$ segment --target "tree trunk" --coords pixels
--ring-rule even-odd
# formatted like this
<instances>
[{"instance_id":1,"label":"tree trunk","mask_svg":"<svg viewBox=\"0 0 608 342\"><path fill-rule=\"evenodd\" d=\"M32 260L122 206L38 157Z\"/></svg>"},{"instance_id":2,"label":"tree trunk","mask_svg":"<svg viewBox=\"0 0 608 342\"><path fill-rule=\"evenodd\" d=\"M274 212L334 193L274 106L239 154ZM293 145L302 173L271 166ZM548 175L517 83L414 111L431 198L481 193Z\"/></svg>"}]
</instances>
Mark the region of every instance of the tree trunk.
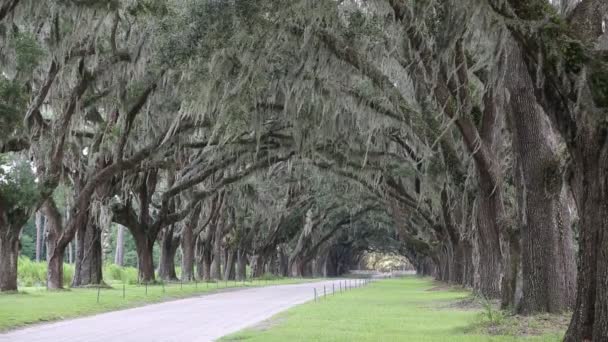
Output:
<instances>
[{"instance_id":1,"label":"tree trunk","mask_svg":"<svg viewBox=\"0 0 608 342\"><path fill-rule=\"evenodd\" d=\"M54 290L63 288L63 265L65 249L58 245L62 229L62 218L53 200L49 199L43 204L42 209L47 219L47 235L46 239L47 245L47 261L48 265L47 272L47 289Z\"/></svg>"},{"instance_id":2,"label":"tree trunk","mask_svg":"<svg viewBox=\"0 0 608 342\"><path fill-rule=\"evenodd\" d=\"M574 157L574 169L573 190L580 216L579 243L579 259L577 285L577 293L574 313L565 338L566 342L585 341L608 341L608 176L606 172L608 168L608 147L605 142L608 132L604 125L598 128L581 125L577 140L577 145L579 149Z\"/></svg>"},{"instance_id":3,"label":"tree trunk","mask_svg":"<svg viewBox=\"0 0 608 342\"><path fill-rule=\"evenodd\" d=\"M211 244L205 239L199 237L197 240L196 245L198 255L197 257L198 263L197 270L199 279L206 281L210 281L211 269Z\"/></svg>"},{"instance_id":4,"label":"tree trunk","mask_svg":"<svg viewBox=\"0 0 608 342\"><path fill-rule=\"evenodd\" d=\"M466 287L473 288L474 284L475 272L475 267L473 263L473 247L470 241L466 240L461 242L462 250L463 254L463 280L462 284Z\"/></svg>"},{"instance_id":5,"label":"tree trunk","mask_svg":"<svg viewBox=\"0 0 608 342\"><path fill-rule=\"evenodd\" d=\"M60 248L54 248L50 258L48 262L47 277L47 289L52 290L57 290L63 288L63 269L64 251Z\"/></svg>"},{"instance_id":6,"label":"tree trunk","mask_svg":"<svg viewBox=\"0 0 608 342\"><path fill-rule=\"evenodd\" d=\"M181 275L181 280L185 282L194 281L194 252L195 244L194 246L193 228L191 224L186 224L182 230L181 243L182 256Z\"/></svg>"},{"instance_id":7,"label":"tree trunk","mask_svg":"<svg viewBox=\"0 0 608 342\"><path fill-rule=\"evenodd\" d=\"M549 122L536 101L532 81L524 64L518 46L513 46L506 80L511 96L511 113L513 145L516 153L519 181L518 191L522 191L520 220L522 251L523 296L518 311L524 314L541 312L558 313L571 309L574 303L574 295L576 272L572 231L570 224L570 214L566 206L567 194L563 189L557 142Z\"/></svg>"},{"instance_id":8,"label":"tree trunk","mask_svg":"<svg viewBox=\"0 0 608 342\"><path fill-rule=\"evenodd\" d=\"M18 271L17 273L19 250L19 235L16 229L9 227L0 227L0 292L11 291L17 291L17 285ZM5 224L1 217L0 219L0 225Z\"/></svg>"},{"instance_id":9,"label":"tree trunk","mask_svg":"<svg viewBox=\"0 0 608 342\"><path fill-rule=\"evenodd\" d=\"M234 250L228 250L227 253L225 266L224 273L224 280L231 280L235 279L235 261L236 251Z\"/></svg>"},{"instance_id":10,"label":"tree trunk","mask_svg":"<svg viewBox=\"0 0 608 342\"><path fill-rule=\"evenodd\" d=\"M283 248L280 248L278 257L279 261L279 275L283 277L287 277L288 275L288 257L284 251Z\"/></svg>"},{"instance_id":11,"label":"tree trunk","mask_svg":"<svg viewBox=\"0 0 608 342\"><path fill-rule=\"evenodd\" d=\"M36 262L40 262L41 261L42 251L42 247L44 240L44 235L45 218L41 211L37 211L36 214L35 218L36 226Z\"/></svg>"},{"instance_id":12,"label":"tree trunk","mask_svg":"<svg viewBox=\"0 0 608 342\"><path fill-rule=\"evenodd\" d=\"M74 249L73 244L71 241L68 245L68 263L73 264L74 264Z\"/></svg>"},{"instance_id":13,"label":"tree trunk","mask_svg":"<svg viewBox=\"0 0 608 342\"><path fill-rule=\"evenodd\" d=\"M72 287L78 287L90 285L98 285L102 283L102 257L101 230L95 223L93 218L89 217L87 224L78 228L76 235L77 246L76 255L75 271L72 283Z\"/></svg>"},{"instance_id":14,"label":"tree trunk","mask_svg":"<svg viewBox=\"0 0 608 342\"><path fill-rule=\"evenodd\" d=\"M153 249L154 241L150 239L144 234L137 234L139 235L134 235L134 237L138 259L138 277L139 283L151 283L155 282L155 277L153 257Z\"/></svg>"},{"instance_id":15,"label":"tree trunk","mask_svg":"<svg viewBox=\"0 0 608 342\"><path fill-rule=\"evenodd\" d=\"M161 242L159 268L158 274L160 279L167 281L172 281L177 280L177 277L175 267L175 257L179 243L179 238L175 238L173 231L174 227L168 227L162 237Z\"/></svg>"},{"instance_id":16,"label":"tree trunk","mask_svg":"<svg viewBox=\"0 0 608 342\"><path fill-rule=\"evenodd\" d=\"M254 260L252 266L252 277L256 278L259 277L263 276L265 269L266 262L266 258L264 254L259 254L254 257Z\"/></svg>"},{"instance_id":17,"label":"tree trunk","mask_svg":"<svg viewBox=\"0 0 608 342\"><path fill-rule=\"evenodd\" d=\"M215 232L213 240L213 259L211 265L211 279L217 280L221 280L221 264L222 264L221 260L222 250L222 238L223 236L222 232L223 228L221 223L218 223L215 229Z\"/></svg>"},{"instance_id":18,"label":"tree trunk","mask_svg":"<svg viewBox=\"0 0 608 342\"><path fill-rule=\"evenodd\" d=\"M501 235L499 223L499 217L501 217L503 208L500 197L500 190L495 188L494 183L486 176L484 172L479 172L479 194L477 224L477 233L479 252L479 280L478 289L480 293L489 298L500 298L501 294L501 283L503 276L503 256L501 250Z\"/></svg>"},{"instance_id":19,"label":"tree trunk","mask_svg":"<svg viewBox=\"0 0 608 342\"><path fill-rule=\"evenodd\" d=\"M236 273L235 277L238 281L247 279L246 278L246 270L247 258L245 253L243 250L239 249L237 252Z\"/></svg>"},{"instance_id":20,"label":"tree trunk","mask_svg":"<svg viewBox=\"0 0 608 342\"><path fill-rule=\"evenodd\" d=\"M124 233L125 229L122 225L118 225L117 231L116 242L116 248L114 262L116 265L123 266L124 264Z\"/></svg>"}]
</instances>

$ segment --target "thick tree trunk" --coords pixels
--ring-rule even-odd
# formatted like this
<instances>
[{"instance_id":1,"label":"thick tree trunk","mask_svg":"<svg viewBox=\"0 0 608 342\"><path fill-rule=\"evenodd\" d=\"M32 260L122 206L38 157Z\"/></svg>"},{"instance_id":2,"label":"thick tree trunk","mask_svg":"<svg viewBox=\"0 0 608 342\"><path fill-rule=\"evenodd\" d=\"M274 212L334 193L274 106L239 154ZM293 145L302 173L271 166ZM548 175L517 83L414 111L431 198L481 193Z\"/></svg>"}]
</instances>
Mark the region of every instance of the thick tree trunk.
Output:
<instances>
[{"instance_id":1,"label":"thick tree trunk","mask_svg":"<svg viewBox=\"0 0 608 342\"><path fill-rule=\"evenodd\" d=\"M237 252L236 271L236 280L245 280L246 278L246 273L247 257L244 251L239 249Z\"/></svg>"},{"instance_id":2,"label":"thick tree trunk","mask_svg":"<svg viewBox=\"0 0 608 342\"><path fill-rule=\"evenodd\" d=\"M17 270L19 251L19 235L17 230L7 226L3 227L1 225L5 223L0 217L0 292L9 291L17 291L17 281L18 275Z\"/></svg>"},{"instance_id":3,"label":"thick tree trunk","mask_svg":"<svg viewBox=\"0 0 608 342\"><path fill-rule=\"evenodd\" d=\"M47 270L47 289L54 290L63 288L63 265L65 249L58 245L62 228L62 218L55 204L51 198L43 204L42 209L47 219L47 234L46 238L47 248L47 261L48 265Z\"/></svg>"},{"instance_id":4,"label":"thick tree trunk","mask_svg":"<svg viewBox=\"0 0 608 342\"><path fill-rule=\"evenodd\" d=\"M479 172L479 193L477 223L477 233L479 253L479 278L478 291L485 296L489 298L500 298L501 294L501 284L503 277L503 254L501 248L501 228L499 225L499 217L501 217L503 208L500 198L500 190L496 189L494 183L486 176L484 172Z\"/></svg>"},{"instance_id":5,"label":"thick tree trunk","mask_svg":"<svg viewBox=\"0 0 608 342\"><path fill-rule=\"evenodd\" d=\"M211 278L211 267L212 259L211 248L211 244L203 238L199 238L196 243L197 253L198 253L197 260L198 261L197 270L199 279L205 281L209 281Z\"/></svg>"},{"instance_id":6,"label":"thick tree trunk","mask_svg":"<svg viewBox=\"0 0 608 342\"><path fill-rule=\"evenodd\" d=\"M116 265L123 266L124 264L124 235L125 229L122 225L118 225L117 230L116 242L116 246L114 262Z\"/></svg>"},{"instance_id":7,"label":"thick tree trunk","mask_svg":"<svg viewBox=\"0 0 608 342\"><path fill-rule=\"evenodd\" d=\"M465 240L461 242L462 250L463 254L463 280L462 284L466 287L473 288L474 284L475 274L475 266L473 263L473 247L470 242Z\"/></svg>"},{"instance_id":8,"label":"thick tree trunk","mask_svg":"<svg viewBox=\"0 0 608 342\"><path fill-rule=\"evenodd\" d=\"M222 247L223 229L223 225L220 221L215 228L215 233L213 239L213 259L211 265L211 278L215 280L221 279L221 265Z\"/></svg>"},{"instance_id":9,"label":"thick tree trunk","mask_svg":"<svg viewBox=\"0 0 608 342\"><path fill-rule=\"evenodd\" d=\"M63 272L64 250L52 247L52 251L53 251L49 260L48 259L47 280L47 289L52 290L57 290L63 288Z\"/></svg>"},{"instance_id":10,"label":"thick tree trunk","mask_svg":"<svg viewBox=\"0 0 608 342\"><path fill-rule=\"evenodd\" d=\"M101 231L92 218L89 218L88 223L77 230L76 237L77 244L75 270L74 276L72 282L72 287L77 287L91 285L98 285L102 283L102 258Z\"/></svg>"},{"instance_id":11,"label":"thick tree trunk","mask_svg":"<svg viewBox=\"0 0 608 342\"><path fill-rule=\"evenodd\" d=\"M326 276L329 277L335 277L339 275L338 272L338 268L337 261L333 253L330 252L326 261L325 270L326 268Z\"/></svg>"},{"instance_id":12,"label":"thick tree trunk","mask_svg":"<svg viewBox=\"0 0 608 342\"><path fill-rule=\"evenodd\" d=\"M182 256L181 275L181 280L184 282L194 281L194 267L195 247L193 233L193 228L190 224L186 224L182 230L181 243Z\"/></svg>"},{"instance_id":13,"label":"thick tree trunk","mask_svg":"<svg viewBox=\"0 0 608 342\"><path fill-rule=\"evenodd\" d=\"M327 257L327 253L321 253L314 261L313 273L313 277L325 277L326 275L325 265Z\"/></svg>"},{"instance_id":14,"label":"thick tree trunk","mask_svg":"<svg viewBox=\"0 0 608 342\"><path fill-rule=\"evenodd\" d=\"M278 257L279 261L279 272L278 274L283 277L287 277L288 275L288 262L289 262L287 254L283 251L282 247L279 251Z\"/></svg>"},{"instance_id":15,"label":"thick tree trunk","mask_svg":"<svg viewBox=\"0 0 608 342\"><path fill-rule=\"evenodd\" d=\"M195 241L194 232L197 227L199 220L201 211L201 207L199 204L192 212L188 220L182 229L181 238L182 261L181 280L186 282L195 280L194 271L195 247Z\"/></svg>"},{"instance_id":16,"label":"thick tree trunk","mask_svg":"<svg viewBox=\"0 0 608 342\"><path fill-rule=\"evenodd\" d=\"M263 275L265 271L266 260L266 256L263 254L259 254L254 257L254 260L252 266L252 277L256 278L259 277L263 276Z\"/></svg>"},{"instance_id":17,"label":"thick tree trunk","mask_svg":"<svg viewBox=\"0 0 608 342\"><path fill-rule=\"evenodd\" d=\"M151 283L155 282L155 273L153 257L153 250L154 240L147 238L145 234L141 234L139 235L134 235L134 237L138 259L138 279L140 283Z\"/></svg>"},{"instance_id":18,"label":"thick tree trunk","mask_svg":"<svg viewBox=\"0 0 608 342\"><path fill-rule=\"evenodd\" d=\"M509 63L511 71L507 75L507 86L511 94L510 108L513 135L513 145L516 152L519 181L521 185L516 188L524 193L518 197L523 198L520 218L522 257L523 296L518 311L524 314L540 312L559 313L570 309L574 303L574 292L576 272L572 231L570 224L570 217L563 188L559 157L557 153L557 142L548 120L536 102L532 81L521 59L519 49L515 46L512 50Z\"/></svg>"},{"instance_id":19,"label":"thick tree trunk","mask_svg":"<svg viewBox=\"0 0 608 342\"><path fill-rule=\"evenodd\" d=\"M68 248L68 263L73 264L74 264L74 249L73 245L74 245L71 241L68 245L67 250Z\"/></svg>"},{"instance_id":20,"label":"thick tree trunk","mask_svg":"<svg viewBox=\"0 0 608 342\"><path fill-rule=\"evenodd\" d=\"M234 280L235 278L235 263L236 251L234 250L228 250L227 253L225 266L224 273L224 280Z\"/></svg>"},{"instance_id":21,"label":"thick tree trunk","mask_svg":"<svg viewBox=\"0 0 608 342\"><path fill-rule=\"evenodd\" d=\"M162 237L161 242L159 266L158 274L160 279L167 281L172 281L177 280L177 277L175 267L175 258L177 250L179 243L179 238L175 237L173 233L173 225L172 227L168 227Z\"/></svg>"},{"instance_id":22,"label":"thick tree trunk","mask_svg":"<svg viewBox=\"0 0 608 342\"><path fill-rule=\"evenodd\" d=\"M608 148L606 144L606 137L608 133L605 127L601 128L582 126L577 141L580 150L574 157L574 169L573 190L579 212L579 259L577 285L577 294L574 313L565 338L566 342L585 341L608 341L608 176L606 172L608 168Z\"/></svg>"},{"instance_id":23,"label":"thick tree trunk","mask_svg":"<svg viewBox=\"0 0 608 342\"><path fill-rule=\"evenodd\" d=\"M451 268L454 258L451 245L449 242L445 242L442 247L437 256L437 279L448 283L451 275Z\"/></svg>"},{"instance_id":24,"label":"thick tree trunk","mask_svg":"<svg viewBox=\"0 0 608 342\"><path fill-rule=\"evenodd\" d=\"M41 211L37 211L36 214L35 218L36 226L36 250L35 248L36 254L36 262L40 262L42 257L42 253L44 238L44 234L45 218Z\"/></svg>"}]
</instances>

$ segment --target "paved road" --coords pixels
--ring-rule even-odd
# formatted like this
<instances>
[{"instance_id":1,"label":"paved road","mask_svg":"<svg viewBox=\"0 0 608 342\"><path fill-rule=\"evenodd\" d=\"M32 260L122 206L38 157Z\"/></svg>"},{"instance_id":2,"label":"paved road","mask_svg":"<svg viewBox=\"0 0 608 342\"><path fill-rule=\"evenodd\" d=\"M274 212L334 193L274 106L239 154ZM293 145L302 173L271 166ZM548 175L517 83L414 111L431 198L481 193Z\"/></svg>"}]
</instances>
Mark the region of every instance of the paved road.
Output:
<instances>
[{"instance_id":1,"label":"paved road","mask_svg":"<svg viewBox=\"0 0 608 342\"><path fill-rule=\"evenodd\" d=\"M150 305L142 307L113 312L82 318L34 326L0 335L0 342L70 342L74 341L93 342L135 342L212 341L220 337L240 330L269 318L274 315L293 306L312 300L314 296L314 287L321 296L324 284L329 294L334 283L337 292L338 280L301 284L263 287L239 290Z\"/></svg>"}]
</instances>

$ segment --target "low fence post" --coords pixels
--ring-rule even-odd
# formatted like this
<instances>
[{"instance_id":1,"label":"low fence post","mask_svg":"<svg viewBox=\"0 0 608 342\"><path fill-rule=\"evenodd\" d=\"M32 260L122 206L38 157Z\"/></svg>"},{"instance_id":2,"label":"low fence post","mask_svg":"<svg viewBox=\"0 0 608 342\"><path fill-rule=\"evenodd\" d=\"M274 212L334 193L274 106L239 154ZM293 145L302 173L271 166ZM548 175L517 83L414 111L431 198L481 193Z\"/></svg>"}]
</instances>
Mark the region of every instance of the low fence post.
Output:
<instances>
[{"instance_id":1,"label":"low fence post","mask_svg":"<svg viewBox=\"0 0 608 342\"><path fill-rule=\"evenodd\" d=\"M98 285L97 288L98 292L97 290L97 303L101 302L100 301L100 285Z\"/></svg>"},{"instance_id":2,"label":"low fence post","mask_svg":"<svg viewBox=\"0 0 608 342\"><path fill-rule=\"evenodd\" d=\"M313 288L314 292L314 302L317 302L317 292L316 288Z\"/></svg>"}]
</instances>

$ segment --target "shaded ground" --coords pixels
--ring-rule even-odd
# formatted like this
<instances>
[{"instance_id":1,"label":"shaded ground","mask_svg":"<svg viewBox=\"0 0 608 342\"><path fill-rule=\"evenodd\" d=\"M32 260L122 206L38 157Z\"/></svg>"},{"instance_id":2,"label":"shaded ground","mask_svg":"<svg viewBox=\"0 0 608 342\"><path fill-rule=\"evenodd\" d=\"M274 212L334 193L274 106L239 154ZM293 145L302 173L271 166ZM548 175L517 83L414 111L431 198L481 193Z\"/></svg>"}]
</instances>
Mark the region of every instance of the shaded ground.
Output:
<instances>
[{"instance_id":1,"label":"shaded ground","mask_svg":"<svg viewBox=\"0 0 608 342\"><path fill-rule=\"evenodd\" d=\"M77 319L35 326L0 335L0 342L39 342L82 341L93 342L122 341L127 342L150 341L210 341L260 322L295 305L314 299L314 288L320 296L324 290L329 293L334 285L337 292L340 280L310 283L253 288L173 301Z\"/></svg>"}]
</instances>

